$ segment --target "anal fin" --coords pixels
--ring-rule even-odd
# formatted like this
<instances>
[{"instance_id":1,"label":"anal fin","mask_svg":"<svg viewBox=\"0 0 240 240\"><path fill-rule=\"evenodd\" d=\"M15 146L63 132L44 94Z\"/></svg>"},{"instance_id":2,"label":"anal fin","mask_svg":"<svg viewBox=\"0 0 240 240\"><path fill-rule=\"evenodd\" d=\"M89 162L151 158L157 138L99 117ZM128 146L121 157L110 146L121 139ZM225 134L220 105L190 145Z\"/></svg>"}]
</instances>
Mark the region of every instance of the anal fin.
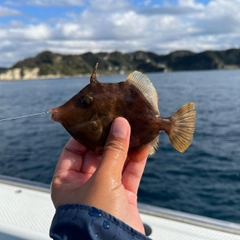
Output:
<instances>
[{"instance_id":1,"label":"anal fin","mask_svg":"<svg viewBox=\"0 0 240 240\"><path fill-rule=\"evenodd\" d=\"M159 136L157 136L150 144L151 147L149 153L150 156L155 154L156 151L158 147L159 140Z\"/></svg>"}]
</instances>

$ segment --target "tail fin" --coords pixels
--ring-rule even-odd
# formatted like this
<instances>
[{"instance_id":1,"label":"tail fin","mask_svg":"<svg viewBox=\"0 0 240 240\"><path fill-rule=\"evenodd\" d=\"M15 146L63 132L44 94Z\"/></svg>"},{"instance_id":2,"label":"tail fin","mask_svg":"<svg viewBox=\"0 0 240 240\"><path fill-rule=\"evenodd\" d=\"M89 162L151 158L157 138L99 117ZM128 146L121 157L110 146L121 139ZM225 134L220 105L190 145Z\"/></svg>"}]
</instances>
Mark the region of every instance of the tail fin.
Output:
<instances>
[{"instance_id":1,"label":"tail fin","mask_svg":"<svg viewBox=\"0 0 240 240\"><path fill-rule=\"evenodd\" d=\"M176 112L174 114L171 118L172 126L171 130L168 134L170 140L175 149L179 151L180 152L184 152L190 145L193 138L193 136L195 128L195 120L196 118L195 105L193 102L189 102L183 106Z\"/></svg>"}]
</instances>

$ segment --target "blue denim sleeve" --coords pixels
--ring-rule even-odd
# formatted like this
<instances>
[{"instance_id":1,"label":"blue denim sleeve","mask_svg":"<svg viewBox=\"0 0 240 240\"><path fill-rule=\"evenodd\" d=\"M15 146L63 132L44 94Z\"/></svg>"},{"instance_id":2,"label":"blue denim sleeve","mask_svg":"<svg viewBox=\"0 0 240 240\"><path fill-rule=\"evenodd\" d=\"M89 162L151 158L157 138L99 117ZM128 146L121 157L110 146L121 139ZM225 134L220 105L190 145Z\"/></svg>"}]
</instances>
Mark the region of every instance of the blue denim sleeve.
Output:
<instances>
[{"instance_id":1,"label":"blue denim sleeve","mask_svg":"<svg viewBox=\"0 0 240 240\"><path fill-rule=\"evenodd\" d=\"M56 240L80 240L78 239L89 240L95 239L102 240L124 240L150 240L150 238L135 230L125 223L106 212L102 210L95 208L91 206L78 204L71 204L67 205L63 205L57 208L52 223L50 230L50 237Z\"/></svg>"}]
</instances>

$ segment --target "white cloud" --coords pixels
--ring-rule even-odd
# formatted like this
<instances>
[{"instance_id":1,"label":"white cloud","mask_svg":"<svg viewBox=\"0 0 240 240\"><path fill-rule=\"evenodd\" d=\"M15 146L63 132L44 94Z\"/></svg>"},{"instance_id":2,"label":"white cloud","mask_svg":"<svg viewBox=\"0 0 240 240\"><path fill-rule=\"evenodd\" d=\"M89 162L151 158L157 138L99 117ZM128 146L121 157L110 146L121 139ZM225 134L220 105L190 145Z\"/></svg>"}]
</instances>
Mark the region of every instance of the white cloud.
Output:
<instances>
[{"instance_id":1,"label":"white cloud","mask_svg":"<svg viewBox=\"0 0 240 240\"><path fill-rule=\"evenodd\" d=\"M30 5L47 6L83 6L85 4L85 0L21 0L15 1L9 0L5 2L6 4L11 5Z\"/></svg>"},{"instance_id":2,"label":"white cloud","mask_svg":"<svg viewBox=\"0 0 240 240\"><path fill-rule=\"evenodd\" d=\"M40 24L36 26L35 25L31 25L27 27L23 33L25 37L26 38L30 40L44 40L49 38L50 36L51 38L51 31L50 27L49 27L44 24Z\"/></svg>"},{"instance_id":3,"label":"white cloud","mask_svg":"<svg viewBox=\"0 0 240 240\"><path fill-rule=\"evenodd\" d=\"M196 5L195 0L178 0L179 5L181 6L196 7L197 5L201 5L202 4L197 4Z\"/></svg>"},{"instance_id":4,"label":"white cloud","mask_svg":"<svg viewBox=\"0 0 240 240\"><path fill-rule=\"evenodd\" d=\"M8 8L6 7L0 6L0 17L11 16L16 15L20 15L21 13L20 11L13 9Z\"/></svg>"},{"instance_id":5,"label":"white cloud","mask_svg":"<svg viewBox=\"0 0 240 240\"><path fill-rule=\"evenodd\" d=\"M73 10L60 18L53 20L48 18L45 22L38 21L34 24L23 23L20 21L13 21L7 26L0 28L0 48L3 58L0 59L0 66L6 66L26 57L35 55L42 51L47 49L56 52L70 54L76 54L90 51L94 52L119 50L125 52L130 52L138 50L155 51L160 54L182 49L191 50L196 52L211 49L224 49L234 47L239 47L240 25L240 16L238 12L240 8L240 0L212 0L206 5L197 3L193 0L179 0L177 5L169 5L151 7L151 1L146 0L147 7L139 9L135 6L131 6L127 0L116 1L112 0L100 1L102 0L91 0L81 13ZM85 1L70 1L64 0L58 4L83 4ZM43 4L52 1L35 0L34 3Z\"/></svg>"},{"instance_id":6,"label":"white cloud","mask_svg":"<svg viewBox=\"0 0 240 240\"><path fill-rule=\"evenodd\" d=\"M240 1L238 0L234 0L230 1L224 0L215 0L211 2L205 7L204 11L193 19L191 20L193 21L195 26L199 28L199 30L200 34L207 35L215 35L217 38L216 34L217 35L221 36L227 33L230 38L229 34L231 33L236 34L236 33L240 33L239 24L240 26L240 15L239 17Z\"/></svg>"},{"instance_id":7,"label":"white cloud","mask_svg":"<svg viewBox=\"0 0 240 240\"><path fill-rule=\"evenodd\" d=\"M51 32L48 26L44 25L45 24L41 24L39 25L32 25L21 27L16 27L6 28L6 27L1 29L0 32L0 41L10 41L11 42L16 40L19 41L19 45L21 48L21 44L24 44L24 41L33 41L33 42L37 40L38 41L44 40L50 37L51 36ZM2 47L2 42L0 43L0 47Z\"/></svg>"},{"instance_id":8,"label":"white cloud","mask_svg":"<svg viewBox=\"0 0 240 240\"><path fill-rule=\"evenodd\" d=\"M118 11L122 11L127 9L131 6L130 5L127 0L115 1L117 0L90 0L90 5L92 9L98 9L98 11L114 11L112 10ZM96 16L97 18L97 15Z\"/></svg>"},{"instance_id":9,"label":"white cloud","mask_svg":"<svg viewBox=\"0 0 240 240\"><path fill-rule=\"evenodd\" d=\"M65 39L72 40L77 39L81 40L82 39L89 39L94 38L94 33L93 33L91 28L90 28L85 25L81 25L74 23L66 23L58 25L58 31L56 31L57 35Z\"/></svg>"}]
</instances>

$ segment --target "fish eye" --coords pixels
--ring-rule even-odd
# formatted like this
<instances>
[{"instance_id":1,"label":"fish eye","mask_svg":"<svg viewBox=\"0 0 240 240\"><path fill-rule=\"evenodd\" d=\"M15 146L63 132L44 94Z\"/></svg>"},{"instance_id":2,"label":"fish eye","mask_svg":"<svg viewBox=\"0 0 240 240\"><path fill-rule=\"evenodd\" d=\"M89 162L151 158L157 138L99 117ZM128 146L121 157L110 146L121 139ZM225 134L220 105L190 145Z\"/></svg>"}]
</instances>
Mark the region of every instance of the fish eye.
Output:
<instances>
[{"instance_id":1,"label":"fish eye","mask_svg":"<svg viewBox=\"0 0 240 240\"><path fill-rule=\"evenodd\" d=\"M93 101L93 97L86 95L85 96L81 96L79 100L80 100L80 103L82 107L86 107L92 103Z\"/></svg>"}]
</instances>

